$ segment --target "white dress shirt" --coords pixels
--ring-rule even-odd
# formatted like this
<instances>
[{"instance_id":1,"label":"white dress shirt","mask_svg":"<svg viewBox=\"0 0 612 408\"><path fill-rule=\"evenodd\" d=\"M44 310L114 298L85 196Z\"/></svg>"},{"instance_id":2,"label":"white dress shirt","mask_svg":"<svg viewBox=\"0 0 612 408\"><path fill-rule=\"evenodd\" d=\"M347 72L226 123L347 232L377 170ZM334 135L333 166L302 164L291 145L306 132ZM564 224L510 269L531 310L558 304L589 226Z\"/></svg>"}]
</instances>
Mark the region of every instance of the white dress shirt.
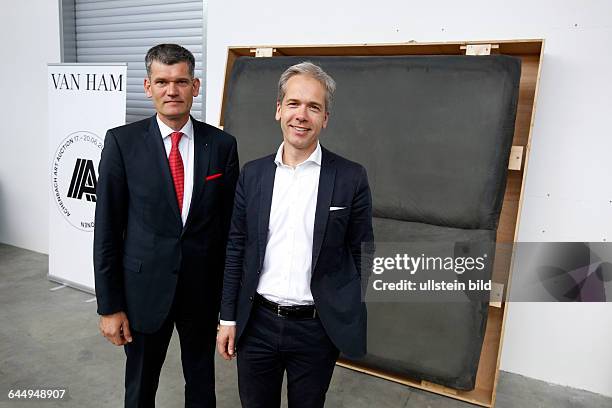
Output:
<instances>
[{"instance_id":1,"label":"white dress shirt","mask_svg":"<svg viewBox=\"0 0 612 408\"><path fill-rule=\"evenodd\" d=\"M184 185L183 206L181 216L183 225L185 225L190 207L193 189L194 159L194 134L192 122L190 118L180 131L183 135L179 142L179 151L183 162L184 174ZM157 116L157 121L163 141L166 152L166 156L169 157L172 145L171 134L175 131L168 126Z\"/></svg>"},{"instance_id":2,"label":"white dress shirt","mask_svg":"<svg viewBox=\"0 0 612 408\"><path fill-rule=\"evenodd\" d=\"M283 143L279 148L275 157L276 169L270 215L267 246L257 292L269 300L284 305L305 305L314 303L310 288L314 222L317 200L322 151L318 141L316 149L305 161L294 167L286 165L282 162L283 150Z\"/></svg>"},{"instance_id":3,"label":"white dress shirt","mask_svg":"<svg viewBox=\"0 0 612 408\"><path fill-rule=\"evenodd\" d=\"M307 160L294 167L286 165L282 162L283 144L280 145L275 158L276 167L270 215L267 246L257 292L268 300L284 305L309 305L314 303L310 287L312 272L312 259L313 235L322 153L321 147L317 141L317 147ZM228 326L235 325L235 321L220 320L220 324Z\"/></svg>"}]
</instances>

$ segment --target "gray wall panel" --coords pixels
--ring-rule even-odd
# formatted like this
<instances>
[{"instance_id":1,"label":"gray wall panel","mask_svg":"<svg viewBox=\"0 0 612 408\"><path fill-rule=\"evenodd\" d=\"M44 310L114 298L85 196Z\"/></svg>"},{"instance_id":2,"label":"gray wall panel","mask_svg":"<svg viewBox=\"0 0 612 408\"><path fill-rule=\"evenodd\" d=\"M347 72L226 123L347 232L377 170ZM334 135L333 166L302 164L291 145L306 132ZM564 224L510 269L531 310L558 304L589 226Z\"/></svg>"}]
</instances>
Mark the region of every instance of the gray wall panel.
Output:
<instances>
[{"instance_id":1,"label":"gray wall panel","mask_svg":"<svg viewBox=\"0 0 612 408\"><path fill-rule=\"evenodd\" d=\"M152 102L144 95L142 83L146 74L144 56L149 48L160 43L177 43L187 48L193 53L196 60L195 76L203 78L203 57L205 53L203 1L171 0L131 0L127 1L107 0L76 0L75 14L76 18L75 30L76 34L76 62L101 63L123 62L128 64L126 122L131 122L151 116L155 113ZM198 119L202 119L204 115L204 99L201 93L194 101L191 114Z\"/></svg>"}]
</instances>

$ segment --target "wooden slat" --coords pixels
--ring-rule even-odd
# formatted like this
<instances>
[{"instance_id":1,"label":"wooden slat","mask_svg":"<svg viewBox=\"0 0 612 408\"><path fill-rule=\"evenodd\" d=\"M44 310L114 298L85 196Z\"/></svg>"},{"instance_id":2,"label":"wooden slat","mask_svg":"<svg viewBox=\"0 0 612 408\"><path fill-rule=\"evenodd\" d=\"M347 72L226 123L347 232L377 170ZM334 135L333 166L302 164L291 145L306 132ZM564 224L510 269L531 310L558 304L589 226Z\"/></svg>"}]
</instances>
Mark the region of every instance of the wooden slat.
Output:
<instances>
[{"instance_id":1,"label":"wooden slat","mask_svg":"<svg viewBox=\"0 0 612 408\"><path fill-rule=\"evenodd\" d=\"M422 388L426 390L445 395L451 395L456 396L458 391L454 389L437 384L428 381L422 380L421 383Z\"/></svg>"},{"instance_id":2,"label":"wooden slat","mask_svg":"<svg viewBox=\"0 0 612 408\"><path fill-rule=\"evenodd\" d=\"M518 105L517 106L517 115L515 123L515 129L513 145L526 146L528 141L531 124L532 114L534 104L535 90L538 77L539 62L540 60L539 55L520 55L522 62Z\"/></svg>"},{"instance_id":3,"label":"wooden slat","mask_svg":"<svg viewBox=\"0 0 612 408\"><path fill-rule=\"evenodd\" d=\"M490 294L490 300L489 305L493 307L500 308L503 306L505 285L494 281L492 283L492 288Z\"/></svg>"},{"instance_id":4,"label":"wooden slat","mask_svg":"<svg viewBox=\"0 0 612 408\"><path fill-rule=\"evenodd\" d=\"M524 150L523 146L512 146L509 160L508 169L511 170L515 170L519 171L521 170L523 154L523 150Z\"/></svg>"},{"instance_id":5,"label":"wooden slat","mask_svg":"<svg viewBox=\"0 0 612 408\"><path fill-rule=\"evenodd\" d=\"M465 50L465 54L468 55L478 56L485 55L491 55L493 49L499 49L499 45L495 44L468 44L468 45L459 47L460 49Z\"/></svg>"},{"instance_id":6,"label":"wooden slat","mask_svg":"<svg viewBox=\"0 0 612 408\"><path fill-rule=\"evenodd\" d=\"M508 285L509 274L509 270L511 263L513 252L513 244L509 243L498 243L496 246L495 255L495 259L493 268L493 272L491 277L492 281L503 285L506 289Z\"/></svg>"},{"instance_id":7,"label":"wooden slat","mask_svg":"<svg viewBox=\"0 0 612 408\"><path fill-rule=\"evenodd\" d=\"M516 218L518 214L518 209L519 205L518 200L505 200L503 203L497 235L498 243L509 243L514 241L515 235L516 222Z\"/></svg>"},{"instance_id":8,"label":"wooden slat","mask_svg":"<svg viewBox=\"0 0 612 408\"><path fill-rule=\"evenodd\" d=\"M258 58L265 57L271 57L274 55L275 49L270 47L265 47L267 48L261 48L251 49L250 51L255 54L255 57L260 57Z\"/></svg>"},{"instance_id":9,"label":"wooden slat","mask_svg":"<svg viewBox=\"0 0 612 408\"><path fill-rule=\"evenodd\" d=\"M504 197L504 201L519 201L520 197L522 182L522 178L523 176L522 172L512 171L508 171L507 175L507 179L505 192ZM511 233L512 238L514 233Z\"/></svg>"}]
</instances>

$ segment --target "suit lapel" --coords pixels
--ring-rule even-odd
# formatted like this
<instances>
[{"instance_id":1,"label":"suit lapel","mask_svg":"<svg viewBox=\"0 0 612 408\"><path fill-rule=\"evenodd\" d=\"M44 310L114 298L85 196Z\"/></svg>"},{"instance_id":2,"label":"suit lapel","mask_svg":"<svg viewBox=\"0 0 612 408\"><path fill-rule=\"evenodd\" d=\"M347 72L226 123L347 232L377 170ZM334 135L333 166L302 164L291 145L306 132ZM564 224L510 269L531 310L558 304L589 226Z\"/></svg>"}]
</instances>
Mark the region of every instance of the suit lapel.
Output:
<instances>
[{"instance_id":1,"label":"suit lapel","mask_svg":"<svg viewBox=\"0 0 612 408\"><path fill-rule=\"evenodd\" d=\"M209 167L212 148L211 144L213 140L205 130L200 122L191 117L194 131L194 159L193 182L193 186L192 197L189 209L189 213L183 230L183 234L193 218L192 214L196 212L195 211L200 198L204 193L206 183L205 180Z\"/></svg>"},{"instance_id":2,"label":"suit lapel","mask_svg":"<svg viewBox=\"0 0 612 408\"><path fill-rule=\"evenodd\" d=\"M262 267L265 254L265 250L267 242L268 233L272 199L274 182L276 170L276 165L273 157L265 164L261 178L260 187L260 199L258 215L259 215L258 231L259 235L258 237L259 261L259 267Z\"/></svg>"},{"instance_id":3,"label":"suit lapel","mask_svg":"<svg viewBox=\"0 0 612 408\"><path fill-rule=\"evenodd\" d=\"M321 166L318 190L313 235L312 260L311 270L314 274L325 232L334 188L336 168L333 164L334 161L329 151L322 147L322 162Z\"/></svg>"},{"instance_id":4,"label":"suit lapel","mask_svg":"<svg viewBox=\"0 0 612 408\"><path fill-rule=\"evenodd\" d=\"M162 177L161 182L163 185L164 194L169 203L178 222L182 223L181 215L179 211L178 204L175 193L173 180L170 171L166 152L161 134L157 123L156 116L154 116L150 119L148 133L146 134L145 141L154 157L158 166L161 171Z\"/></svg>"}]
</instances>

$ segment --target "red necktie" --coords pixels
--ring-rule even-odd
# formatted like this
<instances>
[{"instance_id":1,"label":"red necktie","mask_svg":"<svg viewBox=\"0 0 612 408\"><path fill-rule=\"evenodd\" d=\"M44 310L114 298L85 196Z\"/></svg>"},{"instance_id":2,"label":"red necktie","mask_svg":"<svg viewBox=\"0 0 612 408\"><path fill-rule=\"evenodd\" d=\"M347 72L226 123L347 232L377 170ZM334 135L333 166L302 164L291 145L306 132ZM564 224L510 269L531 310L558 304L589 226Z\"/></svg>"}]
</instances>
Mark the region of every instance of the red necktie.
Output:
<instances>
[{"instance_id":1,"label":"red necktie","mask_svg":"<svg viewBox=\"0 0 612 408\"><path fill-rule=\"evenodd\" d=\"M183 134L180 132L172 132L171 137L172 147L168 158L170 170L173 180L178 203L179 211L182 212L184 189L184 170L183 163L178 146L178 145Z\"/></svg>"}]
</instances>

